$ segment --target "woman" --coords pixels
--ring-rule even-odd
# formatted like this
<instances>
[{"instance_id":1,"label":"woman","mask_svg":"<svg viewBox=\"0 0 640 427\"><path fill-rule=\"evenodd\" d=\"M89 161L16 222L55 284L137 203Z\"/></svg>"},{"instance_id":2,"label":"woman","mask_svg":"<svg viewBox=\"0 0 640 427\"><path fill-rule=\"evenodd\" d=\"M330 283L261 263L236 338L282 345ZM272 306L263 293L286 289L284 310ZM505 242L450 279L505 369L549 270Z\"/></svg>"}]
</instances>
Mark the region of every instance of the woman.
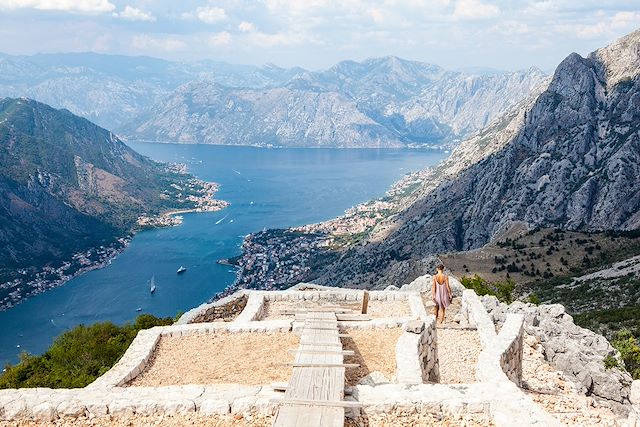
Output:
<instances>
[{"instance_id":1,"label":"woman","mask_svg":"<svg viewBox=\"0 0 640 427\"><path fill-rule=\"evenodd\" d=\"M450 288L448 275L444 274L444 265L441 264L437 266L437 272L432 279L432 298L435 305L435 314L437 321L439 312L441 309L442 315L440 323L444 323L445 319L445 309L450 305L452 298L452 293Z\"/></svg>"}]
</instances>

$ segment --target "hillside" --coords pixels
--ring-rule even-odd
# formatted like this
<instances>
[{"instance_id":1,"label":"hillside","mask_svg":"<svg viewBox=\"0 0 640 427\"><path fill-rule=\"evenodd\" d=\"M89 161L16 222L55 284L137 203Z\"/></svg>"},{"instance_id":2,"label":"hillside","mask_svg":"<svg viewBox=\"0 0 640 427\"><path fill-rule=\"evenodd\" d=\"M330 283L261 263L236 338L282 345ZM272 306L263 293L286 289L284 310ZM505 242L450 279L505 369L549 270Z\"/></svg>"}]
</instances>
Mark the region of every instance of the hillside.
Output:
<instances>
[{"instance_id":1,"label":"hillside","mask_svg":"<svg viewBox=\"0 0 640 427\"><path fill-rule=\"evenodd\" d=\"M302 71L283 84L260 88L229 87L207 79L201 79L182 86L120 130L130 138L165 142L170 141L239 145L364 147L393 147L421 145L455 145L457 139L481 128L519 102L546 81L547 77L538 69L485 76L448 71L434 65L403 60L395 57L369 59L363 62L345 61L325 71L314 72Z\"/></svg>"},{"instance_id":2,"label":"hillside","mask_svg":"<svg viewBox=\"0 0 640 427\"><path fill-rule=\"evenodd\" d=\"M370 281L370 273L359 274L368 267L375 264L380 278L387 277L390 270L399 271L395 261L387 256L392 250L407 266L427 255L445 251L474 249L486 244L501 233L515 226L528 228L547 227L585 231L608 230L631 230L640 228L640 160L639 142L640 110L636 107L640 87L640 30L585 58L573 53L559 65L549 86L531 106L521 111L509 127L499 122L479 140L470 139L464 145L493 140L495 152L434 187L429 181L413 193L408 202L397 214L380 223L362 243L351 249L335 264L327 268L321 276L321 282L345 284ZM405 281L411 278L394 275L394 279ZM450 162L459 161L455 151Z\"/></svg>"},{"instance_id":3,"label":"hillside","mask_svg":"<svg viewBox=\"0 0 640 427\"><path fill-rule=\"evenodd\" d=\"M104 258L122 245L122 238L129 235L141 214L154 215L171 208L192 208L196 202L185 199L188 195L199 196L205 189L205 184L136 153L108 131L65 110L57 110L31 99L0 99L0 229L0 304L4 307L33 292L41 290ZM182 189L182 195L172 184Z\"/></svg>"}]
</instances>

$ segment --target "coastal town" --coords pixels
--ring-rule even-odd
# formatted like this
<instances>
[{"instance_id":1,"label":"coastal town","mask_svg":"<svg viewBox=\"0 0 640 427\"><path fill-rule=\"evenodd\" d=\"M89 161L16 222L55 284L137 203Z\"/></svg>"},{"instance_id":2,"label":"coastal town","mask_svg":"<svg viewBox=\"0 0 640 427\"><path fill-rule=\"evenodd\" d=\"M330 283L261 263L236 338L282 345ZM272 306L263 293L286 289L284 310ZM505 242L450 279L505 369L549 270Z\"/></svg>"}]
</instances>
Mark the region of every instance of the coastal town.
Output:
<instances>
[{"instance_id":1,"label":"coastal town","mask_svg":"<svg viewBox=\"0 0 640 427\"><path fill-rule=\"evenodd\" d=\"M289 284L307 280L312 272L313 261L327 252L328 242L325 235L320 233L304 233L288 230L266 230L246 236L242 246L243 256L220 261L238 267L238 280L230 289L261 287L259 289L274 290L286 288Z\"/></svg>"},{"instance_id":2,"label":"coastal town","mask_svg":"<svg viewBox=\"0 0 640 427\"><path fill-rule=\"evenodd\" d=\"M0 311L5 310L14 306L29 297L59 286L71 279L88 271L101 268L107 265L128 246L133 234L118 238L112 244L92 248L86 251L73 254L70 259L57 266L48 265L39 270L23 269L18 271L20 277L0 284ZM228 206L227 202L215 199L215 195L219 188L218 184L204 181L194 178L182 180L181 185L173 183L163 194L166 199L173 199L179 208L155 215L147 213L138 216L133 232L147 229L179 225L184 220L180 214L191 212L209 212L221 210ZM188 173L185 164L171 164L166 167L168 171L186 176Z\"/></svg>"},{"instance_id":3,"label":"coastal town","mask_svg":"<svg viewBox=\"0 0 640 427\"><path fill-rule=\"evenodd\" d=\"M106 266L128 246L131 236L118 238L112 245L94 248L74 254L69 261L66 261L59 267L45 266L39 271L32 271L25 269L18 270L20 277L8 282L0 284L0 311L13 307L28 297L38 294L59 286L71 279L86 272Z\"/></svg>"},{"instance_id":4,"label":"coastal town","mask_svg":"<svg viewBox=\"0 0 640 427\"><path fill-rule=\"evenodd\" d=\"M429 173L428 171L410 172L393 185L383 198L368 201L350 208L341 216L331 220L288 229L265 230L246 236L242 245L242 255L231 259L219 262L234 265L238 268L236 282L217 297L228 294L240 288L281 289L303 281L313 280L317 270L317 265L325 265L339 256L341 252L365 239L376 225L396 212L411 193L420 186Z\"/></svg>"},{"instance_id":5,"label":"coastal town","mask_svg":"<svg viewBox=\"0 0 640 427\"><path fill-rule=\"evenodd\" d=\"M219 189L219 184L208 182L193 178L188 180L184 186L176 184L171 184L170 187L176 192L174 197L178 203L183 204L186 208L173 210L156 215L151 215L146 213L139 216L137 220L137 226L141 229L176 226L182 224L183 218L180 214L194 212L213 212L223 209L229 205L226 201L218 200L213 198ZM186 173L186 169L180 168L179 165L174 165L171 170L175 172ZM171 197L170 191L165 191L165 197Z\"/></svg>"}]
</instances>

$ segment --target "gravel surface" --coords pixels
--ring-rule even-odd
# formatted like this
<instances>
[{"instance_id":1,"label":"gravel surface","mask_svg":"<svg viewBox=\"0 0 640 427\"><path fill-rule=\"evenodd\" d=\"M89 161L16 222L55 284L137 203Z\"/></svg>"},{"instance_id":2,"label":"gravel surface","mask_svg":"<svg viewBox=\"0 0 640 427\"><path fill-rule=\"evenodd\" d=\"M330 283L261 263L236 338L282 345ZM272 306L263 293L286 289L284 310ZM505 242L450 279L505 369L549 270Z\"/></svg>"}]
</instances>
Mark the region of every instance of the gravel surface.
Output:
<instances>
[{"instance_id":1,"label":"gravel surface","mask_svg":"<svg viewBox=\"0 0 640 427\"><path fill-rule=\"evenodd\" d=\"M186 426L203 427L270 427L272 424L272 417L261 415L249 415L245 418L239 415L207 416L201 416L196 414L188 415L168 417L164 416L151 416L147 417L139 416L134 416L114 418L92 418L94 419L81 418L73 420L66 420L60 419L53 422L19 421L6 422L0 421L0 427L120 427L148 427L152 426L165 427L182 427Z\"/></svg>"},{"instance_id":2,"label":"gravel surface","mask_svg":"<svg viewBox=\"0 0 640 427\"><path fill-rule=\"evenodd\" d=\"M347 419L345 423L345 427L421 427L425 426L468 427L487 427L495 425L488 416L481 414L468 414L457 416L443 416L439 414L424 413L410 410L395 410L390 413L359 417L355 420L351 419Z\"/></svg>"},{"instance_id":3,"label":"gravel surface","mask_svg":"<svg viewBox=\"0 0 640 427\"><path fill-rule=\"evenodd\" d=\"M355 350L355 356L344 356L345 363L360 363L360 368L346 368L346 385L356 385L358 381L372 372L376 371L382 374L389 380L396 374L396 355L395 348L398 339L403 332L402 328L393 328L389 329L375 329L369 330L347 329L343 332L351 337L349 338L342 338L343 350Z\"/></svg>"},{"instance_id":4,"label":"gravel surface","mask_svg":"<svg viewBox=\"0 0 640 427\"><path fill-rule=\"evenodd\" d=\"M172 385L233 383L249 385L260 385L289 380L291 368L283 365L293 360L287 349L298 347L299 338L291 332L263 333L233 333L219 332L210 334L201 334L179 337L162 337L146 370L127 385L132 386L143 386L154 387Z\"/></svg>"},{"instance_id":5,"label":"gravel surface","mask_svg":"<svg viewBox=\"0 0 640 427\"><path fill-rule=\"evenodd\" d=\"M556 371L544 360L543 349L535 336L525 334L523 349L523 387L528 395L547 412L551 414L561 422L566 425L586 427L607 426L623 426L627 420L618 417L609 409L601 406L592 398L578 392L574 384L560 372Z\"/></svg>"},{"instance_id":6,"label":"gravel surface","mask_svg":"<svg viewBox=\"0 0 640 427\"><path fill-rule=\"evenodd\" d=\"M291 319L295 316L291 314L285 314L294 310L300 310L312 308L320 308L325 304L329 304L360 313L362 309L362 302L352 303L346 303L318 301L266 301L264 305L264 310L263 315L260 320ZM367 314L373 318L402 317L411 317L411 312L409 306L405 301L369 301Z\"/></svg>"},{"instance_id":7,"label":"gravel surface","mask_svg":"<svg viewBox=\"0 0 640 427\"><path fill-rule=\"evenodd\" d=\"M437 327L437 334L438 355L440 376L440 383L446 384L457 383L471 383L476 382L476 368L478 359L481 349L481 344L478 332L474 330L448 329L449 328Z\"/></svg>"}]
</instances>

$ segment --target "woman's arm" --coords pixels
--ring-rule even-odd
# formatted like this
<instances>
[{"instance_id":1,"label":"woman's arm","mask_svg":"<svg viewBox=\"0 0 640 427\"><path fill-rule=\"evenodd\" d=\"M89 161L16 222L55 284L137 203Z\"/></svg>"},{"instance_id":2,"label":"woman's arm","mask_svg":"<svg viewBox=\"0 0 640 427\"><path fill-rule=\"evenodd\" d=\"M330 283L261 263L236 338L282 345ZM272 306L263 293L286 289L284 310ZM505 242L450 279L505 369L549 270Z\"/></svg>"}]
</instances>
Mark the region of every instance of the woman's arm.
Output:
<instances>
[{"instance_id":1,"label":"woman's arm","mask_svg":"<svg viewBox=\"0 0 640 427\"><path fill-rule=\"evenodd\" d=\"M447 274L445 277L445 282L446 284L449 297L450 300L452 300L452 293L449 282L449 278Z\"/></svg>"},{"instance_id":2,"label":"woman's arm","mask_svg":"<svg viewBox=\"0 0 640 427\"><path fill-rule=\"evenodd\" d=\"M433 276L432 279L432 299L435 303L436 299L436 287L435 276Z\"/></svg>"}]
</instances>

